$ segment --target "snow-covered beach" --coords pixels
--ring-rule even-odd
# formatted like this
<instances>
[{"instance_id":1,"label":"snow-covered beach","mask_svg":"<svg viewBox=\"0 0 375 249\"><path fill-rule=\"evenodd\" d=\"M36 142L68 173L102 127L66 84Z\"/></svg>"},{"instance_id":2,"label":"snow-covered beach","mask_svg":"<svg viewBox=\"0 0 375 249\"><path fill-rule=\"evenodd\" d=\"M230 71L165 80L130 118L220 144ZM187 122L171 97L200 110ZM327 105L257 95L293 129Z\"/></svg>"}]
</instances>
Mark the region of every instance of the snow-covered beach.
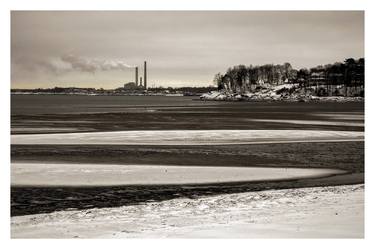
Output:
<instances>
[{"instance_id":1,"label":"snow-covered beach","mask_svg":"<svg viewBox=\"0 0 375 249\"><path fill-rule=\"evenodd\" d=\"M364 238L364 184L326 187L303 188L279 190L271 190L220 195L195 199L180 198L159 202L151 202L138 205L113 208L91 209L76 211L61 211L48 214L29 215L12 217L11 222L11 232L12 238Z\"/></svg>"},{"instance_id":2,"label":"snow-covered beach","mask_svg":"<svg viewBox=\"0 0 375 249\"><path fill-rule=\"evenodd\" d=\"M152 113L142 109L138 112L128 111L128 105L122 112L84 113L27 114L23 113L13 116L11 140L12 148L11 224L12 238L262 238L310 237L363 238L364 177L363 168L364 117L361 102L326 105L319 103L302 103L298 106L287 102L265 103L215 102L215 107L204 102L197 101L193 107L152 107ZM105 107L106 112L113 107Z\"/></svg>"}]
</instances>

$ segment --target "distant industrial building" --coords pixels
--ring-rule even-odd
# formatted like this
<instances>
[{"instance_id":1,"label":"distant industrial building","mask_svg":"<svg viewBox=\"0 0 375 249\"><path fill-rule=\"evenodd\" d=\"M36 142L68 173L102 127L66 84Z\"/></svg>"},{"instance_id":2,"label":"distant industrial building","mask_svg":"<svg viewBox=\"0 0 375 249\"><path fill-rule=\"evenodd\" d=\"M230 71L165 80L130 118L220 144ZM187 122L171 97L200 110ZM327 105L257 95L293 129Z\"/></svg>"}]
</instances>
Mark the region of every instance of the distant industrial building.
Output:
<instances>
[{"instance_id":1,"label":"distant industrial building","mask_svg":"<svg viewBox=\"0 0 375 249\"><path fill-rule=\"evenodd\" d=\"M144 61L144 87L146 91L147 89L147 63L148 62Z\"/></svg>"},{"instance_id":2,"label":"distant industrial building","mask_svg":"<svg viewBox=\"0 0 375 249\"><path fill-rule=\"evenodd\" d=\"M139 76L138 66L135 67L135 81L133 82L129 82L125 84L124 85L124 90L147 90L147 63L148 62L144 61L144 69L143 78Z\"/></svg>"},{"instance_id":3,"label":"distant industrial building","mask_svg":"<svg viewBox=\"0 0 375 249\"><path fill-rule=\"evenodd\" d=\"M135 86L138 86L138 67L135 67Z\"/></svg>"},{"instance_id":4,"label":"distant industrial building","mask_svg":"<svg viewBox=\"0 0 375 249\"><path fill-rule=\"evenodd\" d=\"M135 82L131 82L124 84L124 90L138 90L139 88Z\"/></svg>"}]
</instances>

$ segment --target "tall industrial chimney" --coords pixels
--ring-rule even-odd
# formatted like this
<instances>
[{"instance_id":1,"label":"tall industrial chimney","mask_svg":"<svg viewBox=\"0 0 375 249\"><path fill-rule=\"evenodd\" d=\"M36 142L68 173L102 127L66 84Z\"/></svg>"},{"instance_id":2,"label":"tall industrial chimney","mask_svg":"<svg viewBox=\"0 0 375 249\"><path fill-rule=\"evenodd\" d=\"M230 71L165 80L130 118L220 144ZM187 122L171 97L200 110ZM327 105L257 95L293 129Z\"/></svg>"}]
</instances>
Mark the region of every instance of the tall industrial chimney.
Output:
<instances>
[{"instance_id":1,"label":"tall industrial chimney","mask_svg":"<svg viewBox=\"0 0 375 249\"><path fill-rule=\"evenodd\" d=\"M140 77L140 86L142 86L142 77Z\"/></svg>"},{"instance_id":2,"label":"tall industrial chimney","mask_svg":"<svg viewBox=\"0 0 375 249\"><path fill-rule=\"evenodd\" d=\"M144 87L147 91L147 64L145 60L144 63Z\"/></svg>"},{"instance_id":3,"label":"tall industrial chimney","mask_svg":"<svg viewBox=\"0 0 375 249\"><path fill-rule=\"evenodd\" d=\"M135 85L138 86L138 67L135 67Z\"/></svg>"}]
</instances>

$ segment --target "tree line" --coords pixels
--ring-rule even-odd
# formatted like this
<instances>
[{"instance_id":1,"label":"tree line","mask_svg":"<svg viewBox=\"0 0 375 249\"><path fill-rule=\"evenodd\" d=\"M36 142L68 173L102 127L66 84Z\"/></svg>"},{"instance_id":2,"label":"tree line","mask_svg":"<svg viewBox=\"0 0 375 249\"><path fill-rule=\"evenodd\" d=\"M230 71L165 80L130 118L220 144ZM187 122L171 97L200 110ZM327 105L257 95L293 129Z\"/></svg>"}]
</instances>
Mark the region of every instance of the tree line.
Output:
<instances>
[{"instance_id":1,"label":"tree line","mask_svg":"<svg viewBox=\"0 0 375 249\"><path fill-rule=\"evenodd\" d=\"M293 68L291 64L287 62L283 64L269 64L258 66L249 65L251 66L239 65L228 68L225 74L219 73L215 75L214 82L219 90L225 89L234 92L242 92L251 91L258 87L258 86L277 85L288 83L297 83L302 87L309 87L330 86L344 85L346 87L364 87L364 58L357 59L349 58L342 62L337 62L333 64L321 65L309 69L303 68L298 70Z\"/></svg>"}]
</instances>

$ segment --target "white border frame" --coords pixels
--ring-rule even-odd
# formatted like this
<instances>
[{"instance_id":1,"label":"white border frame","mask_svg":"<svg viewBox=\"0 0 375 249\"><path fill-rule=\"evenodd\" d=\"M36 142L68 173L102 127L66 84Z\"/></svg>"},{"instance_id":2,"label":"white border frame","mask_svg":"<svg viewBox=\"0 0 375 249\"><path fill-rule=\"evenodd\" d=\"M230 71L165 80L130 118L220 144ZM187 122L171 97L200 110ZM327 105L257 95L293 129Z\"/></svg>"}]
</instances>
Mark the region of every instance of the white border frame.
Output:
<instances>
[{"instance_id":1,"label":"white border frame","mask_svg":"<svg viewBox=\"0 0 375 249\"><path fill-rule=\"evenodd\" d=\"M225 248L234 248L240 246L270 247L277 248L284 246L291 248L316 248L321 246L333 248L352 248L356 246L365 247L370 247L373 240L370 233L374 231L373 227L374 215L370 210L374 210L374 184L372 183L374 174L374 158L370 149L374 147L374 132L369 128L374 127L373 109L374 99L370 98L370 94L374 93L374 76L370 74L375 66L373 60L374 50L370 45L374 46L374 26L375 10L371 0L316 0L308 1L286 0L265 0L252 2L244 0L173 0L135 0L126 2L118 0L66 0L62 1L40 0L2 0L1 5L1 17L0 24L3 35L1 41L1 82L3 86L0 93L2 117L1 128L1 134L2 171L0 175L1 196L4 201L0 204L1 225L0 236L3 241L1 248L15 247L30 248L65 248L70 246L99 248L111 246L123 246L152 248L156 246L171 248L189 248L197 246L208 248L214 247ZM365 158L366 172L366 208L365 217L366 221L365 232L365 240L213 240L125 240L61 240L57 241L53 240L10 240L10 209L9 205L10 195L9 191L10 181L10 82L10 10L365 10L365 50L366 72L366 101L365 108L366 130L365 134L366 140Z\"/></svg>"}]
</instances>

